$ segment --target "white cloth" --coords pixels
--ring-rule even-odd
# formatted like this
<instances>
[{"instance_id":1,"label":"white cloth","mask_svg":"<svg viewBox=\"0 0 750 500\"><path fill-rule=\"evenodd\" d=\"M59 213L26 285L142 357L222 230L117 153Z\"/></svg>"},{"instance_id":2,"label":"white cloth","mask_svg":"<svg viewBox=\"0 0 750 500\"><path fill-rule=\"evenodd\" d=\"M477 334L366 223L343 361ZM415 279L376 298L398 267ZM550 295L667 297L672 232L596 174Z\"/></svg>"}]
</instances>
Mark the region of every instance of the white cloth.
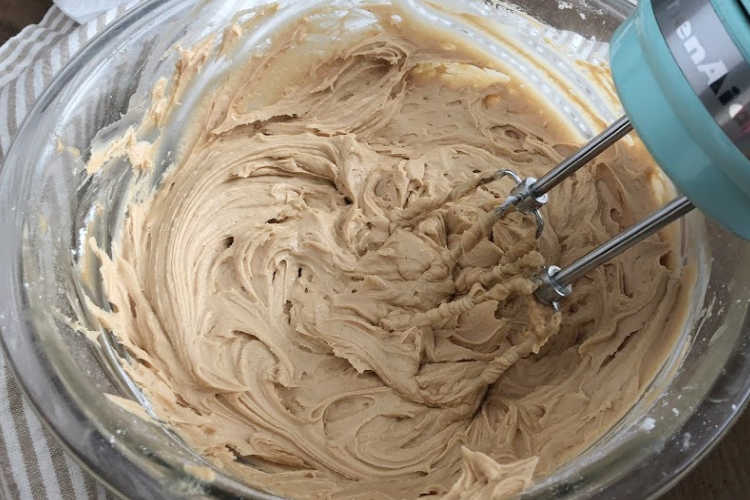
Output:
<instances>
[{"instance_id":1,"label":"white cloth","mask_svg":"<svg viewBox=\"0 0 750 500\"><path fill-rule=\"evenodd\" d=\"M98 16L127 3L129 0L54 0L54 4L65 14L80 24L86 23L94 19Z\"/></svg>"}]
</instances>

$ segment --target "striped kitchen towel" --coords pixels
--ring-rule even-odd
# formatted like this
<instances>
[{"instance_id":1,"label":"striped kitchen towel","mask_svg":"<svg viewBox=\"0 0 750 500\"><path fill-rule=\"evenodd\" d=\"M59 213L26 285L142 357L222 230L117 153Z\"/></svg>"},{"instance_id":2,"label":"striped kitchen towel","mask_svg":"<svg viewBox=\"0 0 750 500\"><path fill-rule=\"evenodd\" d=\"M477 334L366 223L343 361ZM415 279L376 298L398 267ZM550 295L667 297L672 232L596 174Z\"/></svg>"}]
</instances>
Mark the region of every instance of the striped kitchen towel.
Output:
<instances>
[{"instance_id":1,"label":"striped kitchen towel","mask_svg":"<svg viewBox=\"0 0 750 500\"><path fill-rule=\"evenodd\" d=\"M24 396L4 357L0 353L0 497L9 500L72 499L76 500L114 498L104 487L78 465L42 424ZM26 27L16 36L0 47L0 165L25 116L37 98L56 74L81 47L135 3L130 4L108 11L86 24L78 25L55 6L50 9L39 24Z\"/></svg>"}]
</instances>

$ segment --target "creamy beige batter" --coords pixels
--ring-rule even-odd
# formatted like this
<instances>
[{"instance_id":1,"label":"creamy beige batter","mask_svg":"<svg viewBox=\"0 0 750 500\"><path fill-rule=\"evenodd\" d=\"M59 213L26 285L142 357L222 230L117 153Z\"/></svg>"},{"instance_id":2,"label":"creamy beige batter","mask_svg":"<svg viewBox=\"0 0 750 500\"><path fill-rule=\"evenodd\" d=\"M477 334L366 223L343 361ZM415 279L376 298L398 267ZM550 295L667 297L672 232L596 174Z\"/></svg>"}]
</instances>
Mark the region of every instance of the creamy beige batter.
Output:
<instances>
[{"instance_id":1,"label":"creamy beige batter","mask_svg":"<svg viewBox=\"0 0 750 500\"><path fill-rule=\"evenodd\" d=\"M565 265L661 204L658 173L638 140L623 141L555 190L544 213L548 225L537 241L533 217L510 213L472 248L462 248L462 235L510 192L509 179L471 187L500 167L539 177L581 142L518 76L498 63L381 5L372 9L379 21L344 43L320 43L314 15L278 32L267 50L217 82L193 111L174 165L151 198L131 205L112 258L100 252L105 290L113 309L99 316L133 355L127 370L148 395L157 414L208 460L255 486L295 498L411 498L428 494L447 494L447 498L502 498L516 493L589 447L631 407L664 361L683 319L676 312L686 291L678 250L664 234L650 239L579 281L559 313L534 301L532 276L546 263ZM210 42L183 52L174 81L158 84L147 122L159 126L180 102L186 84L213 55ZM155 147L133 130L93 154L88 169L94 173L111 159L125 154L137 169L151 169ZM244 36L239 24L227 32L221 51Z\"/></svg>"}]
</instances>

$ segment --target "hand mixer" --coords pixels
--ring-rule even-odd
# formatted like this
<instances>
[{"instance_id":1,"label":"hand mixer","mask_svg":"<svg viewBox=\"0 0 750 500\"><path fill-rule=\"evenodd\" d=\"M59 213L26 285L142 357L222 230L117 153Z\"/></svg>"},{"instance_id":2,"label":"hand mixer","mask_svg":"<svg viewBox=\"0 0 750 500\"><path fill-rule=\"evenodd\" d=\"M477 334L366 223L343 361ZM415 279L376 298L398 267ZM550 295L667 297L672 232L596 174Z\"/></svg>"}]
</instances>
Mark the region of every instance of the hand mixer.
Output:
<instances>
[{"instance_id":1,"label":"hand mixer","mask_svg":"<svg viewBox=\"0 0 750 500\"><path fill-rule=\"evenodd\" d=\"M521 178L510 170L500 170L495 177L511 176L517 183L509 196L490 216L496 220L512 210L535 214L538 237L544 225L540 209L547 201L549 191L634 128L639 134L652 156L685 196L678 197L644 219L566 267L549 266L539 274L536 298L557 308L558 301L571 294L573 281L697 207L743 238L750 239L750 80L750 0L641 0L636 12L617 30L611 42L610 62L615 85L626 114L578 151L540 178Z\"/></svg>"}]
</instances>

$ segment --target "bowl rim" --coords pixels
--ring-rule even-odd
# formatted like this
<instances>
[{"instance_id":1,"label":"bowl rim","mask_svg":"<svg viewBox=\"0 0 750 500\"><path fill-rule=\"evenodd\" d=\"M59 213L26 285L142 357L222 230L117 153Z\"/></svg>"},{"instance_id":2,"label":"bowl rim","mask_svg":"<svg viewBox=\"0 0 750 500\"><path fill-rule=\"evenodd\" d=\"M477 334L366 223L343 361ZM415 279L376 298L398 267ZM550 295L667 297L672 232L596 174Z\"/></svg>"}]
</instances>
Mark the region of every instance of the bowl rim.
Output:
<instances>
[{"instance_id":1,"label":"bowl rim","mask_svg":"<svg viewBox=\"0 0 750 500\"><path fill-rule=\"evenodd\" d=\"M151 459L143 453L112 443L110 434L103 429L86 425L88 412L76 402L59 371L51 362L45 347L38 342L31 319L26 315L29 302L20 279L22 273L21 238L24 215L19 211L1 210L0 215L0 234L5 234L9 241L0 246L0 308L5 314L0 321L1 344L10 368L41 421L81 465L115 493L135 497L172 498L176 492L168 490L163 478L146 466ZM681 445L672 435L658 451L650 450L638 468L632 468L619 478L611 476L595 482L593 490L577 491L573 494L593 498L626 498L633 495L652 498L663 493L676 483L712 449L740 415L750 396L750 316L746 316L737 341L724 370L719 374L698 408L686 421L683 428L700 428L707 415L717 415L718 428L697 441L674 468L671 475L663 476L655 465L660 457ZM17 196L15 177L24 166L21 156L22 145L29 141L35 124L66 86L88 61L98 58L105 49L120 39L127 30L161 9L183 4L193 4L192 0L150 0L135 7L103 30L77 52L53 79L31 108L8 151L0 173L0 206L8 206ZM219 496L236 495L265 499L277 498L246 486L218 472L216 478L207 483L199 481L209 493ZM524 494L523 498L572 498L565 488L565 477ZM724 388L733 384L737 387L731 402L738 408L727 415ZM193 477L175 462L165 466L176 475ZM99 446L96 454L91 454L91 446ZM606 486L607 491L595 489Z\"/></svg>"}]
</instances>

